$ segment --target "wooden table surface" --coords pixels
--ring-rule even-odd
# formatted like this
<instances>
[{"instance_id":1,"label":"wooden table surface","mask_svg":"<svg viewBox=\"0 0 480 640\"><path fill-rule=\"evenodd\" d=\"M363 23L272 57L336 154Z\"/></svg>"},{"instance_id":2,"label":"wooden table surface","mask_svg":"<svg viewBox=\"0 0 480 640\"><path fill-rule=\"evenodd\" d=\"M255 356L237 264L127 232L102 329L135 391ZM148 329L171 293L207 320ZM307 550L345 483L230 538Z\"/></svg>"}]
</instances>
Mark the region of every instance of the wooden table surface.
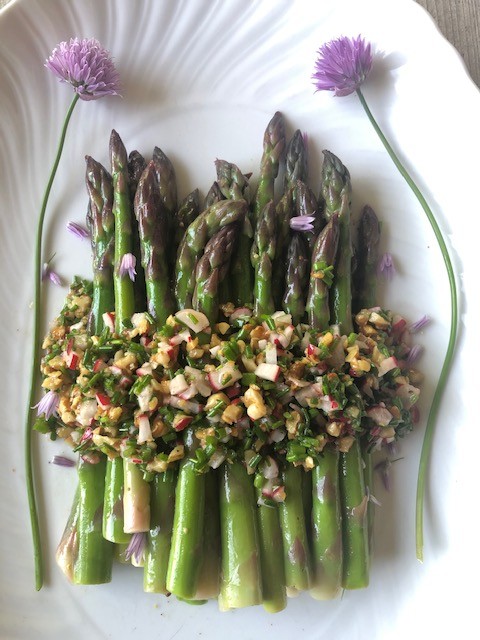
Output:
<instances>
[{"instance_id":1,"label":"wooden table surface","mask_svg":"<svg viewBox=\"0 0 480 640\"><path fill-rule=\"evenodd\" d=\"M474 82L480 87L480 0L415 0L431 14L443 34L453 45L461 55ZM0 0L0 8L7 4L11 0Z\"/></svg>"}]
</instances>

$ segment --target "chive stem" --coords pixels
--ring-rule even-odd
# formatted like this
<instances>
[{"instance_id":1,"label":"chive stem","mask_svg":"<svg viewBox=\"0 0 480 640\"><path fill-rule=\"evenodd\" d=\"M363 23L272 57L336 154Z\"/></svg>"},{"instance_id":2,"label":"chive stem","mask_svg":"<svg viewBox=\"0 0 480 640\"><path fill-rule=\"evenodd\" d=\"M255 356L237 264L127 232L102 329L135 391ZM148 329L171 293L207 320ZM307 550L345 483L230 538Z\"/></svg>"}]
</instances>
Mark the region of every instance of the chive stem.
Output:
<instances>
[{"instance_id":1,"label":"chive stem","mask_svg":"<svg viewBox=\"0 0 480 640\"><path fill-rule=\"evenodd\" d=\"M40 364L39 342L40 338L40 309L41 299L42 265L41 257L42 251L43 228L46 210L51 190L63 150L67 130L75 106L79 98L79 94L75 94L65 117L55 158L44 194L37 226L34 260L34 293L33 308L34 320L32 342L32 365L30 375L30 384L25 424L24 445L26 485L33 544L35 576L35 587L38 592L43 587L43 561L41 547L41 540L38 513L36 504L32 455L32 408L35 402L38 375Z\"/></svg>"},{"instance_id":2,"label":"chive stem","mask_svg":"<svg viewBox=\"0 0 480 640\"><path fill-rule=\"evenodd\" d=\"M416 510L416 549L417 559L423 562L424 537L423 524L426 481L433 439L435 424L437 416L455 352L458 329L458 295L455 274L447 245L437 221L431 209L422 193L396 154L377 123L360 89L356 89L357 94L367 116L385 148L397 168L417 198L425 213L430 223L442 254L446 269L449 283L451 309L449 338L443 364L428 415L420 459L417 483Z\"/></svg>"}]
</instances>

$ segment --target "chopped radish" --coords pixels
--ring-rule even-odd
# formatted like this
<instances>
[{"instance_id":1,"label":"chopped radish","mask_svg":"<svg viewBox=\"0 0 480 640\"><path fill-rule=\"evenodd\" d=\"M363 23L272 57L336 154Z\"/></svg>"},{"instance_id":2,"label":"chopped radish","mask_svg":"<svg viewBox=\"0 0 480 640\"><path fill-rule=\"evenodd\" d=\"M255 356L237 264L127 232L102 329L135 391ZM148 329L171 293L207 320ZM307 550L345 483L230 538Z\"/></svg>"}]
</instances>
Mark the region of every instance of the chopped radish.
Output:
<instances>
[{"instance_id":1,"label":"chopped radish","mask_svg":"<svg viewBox=\"0 0 480 640\"><path fill-rule=\"evenodd\" d=\"M191 336L189 331L187 330L183 330L169 339L169 344L173 346L179 345L183 342L187 342L191 341Z\"/></svg>"},{"instance_id":2,"label":"chopped radish","mask_svg":"<svg viewBox=\"0 0 480 640\"><path fill-rule=\"evenodd\" d=\"M217 355L220 349L221 349L221 345L217 345L209 349L210 353L214 358L218 356Z\"/></svg>"},{"instance_id":3,"label":"chopped radish","mask_svg":"<svg viewBox=\"0 0 480 640\"><path fill-rule=\"evenodd\" d=\"M72 370L76 370L78 368L79 360L79 356L76 352L72 351L69 354L68 351L65 355L65 359L66 363L68 369Z\"/></svg>"},{"instance_id":4,"label":"chopped radish","mask_svg":"<svg viewBox=\"0 0 480 640\"><path fill-rule=\"evenodd\" d=\"M262 339L258 341L258 346L260 350L265 350L267 346L268 343L266 339Z\"/></svg>"},{"instance_id":5,"label":"chopped radish","mask_svg":"<svg viewBox=\"0 0 480 640\"><path fill-rule=\"evenodd\" d=\"M136 375L140 377L147 375L151 375L152 373L152 366L151 364L147 362L142 365L142 367L138 368L136 371Z\"/></svg>"},{"instance_id":6,"label":"chopped radish","mask_svg":"<svg viewBox=\"0 0 480 640\"><path fill-rule=\"evenodd\" d=\"M196 396L198 392L198 390L195 384L191 383L187 388L187 389L177 395L179 397L184 400L190 400Z\"/></svg>"},{"instance_id":7,"label":"chopped radish","mask_svg":"<svg viewBox=\"0 0 480 640\"><path fill-rule=\"evenodd\" d=\"M192 422L193 418L194 417L183 414L177 414L174 419L173 422L173 426L174 430L178 432L182 431Z\"/></svg>"},{"instance_id":8,"label":"chopped radish","mask_svg":"<svg viewBox=\"0 0 480 640\"><path fill-rule=\"evenodd\" d=\"M267 364L271 364L276 365L277 363L277 349L275 345L269 343L266 348L265 351L265 360Z\"/></svg>"},{"instance_id":9,"label":"chopped radish","mask_svg":"<svg viewBox=\"0 0 480 640\"><path fill-rule=\"evenodd\" d=\"M230 387L227 388L225 394L231 399L237 399L241 392L242 391L241 386L238 382L234 382L236 383ZM231 403L234 404L234 402Z\"/></svg>"},{"instance_id":10,"label":"chopped radish","mask_svg":"<svg viewBox=\"0 0 480 640\"><path fill-rule=\"evenodd\" d=\"M184 400L176 396L170 396L168 399L168 404L173 407L177 408L190 413L197 414L203 410L203 406L199 403L195 401Z\"/></svg>"},{"instance_id":11,"label":"chopped radish","mask_svg":"<svg viewBox=\"0 0 480 640\"><path fill-rule=\"evenodd\" d=\"M145 415L138 416L138 426L139 432L137 438L137 443L142 444L149 441L153 441L150 424L149 418Z\"/></svg>"},{"instance_id":12,"label":"chopped radish","mask_svg":"<svg viewBox=\"0 0 480 640\"><path fill-rule=\"evenodd\" d=\"M93 367L93 372L96 373L97 373L102 370L107 366L105 362L101 359L97 359L94 364Z\"/></svg>"},{"instance_id":13,"label":"chopped radish","mask_svg":"<svg viewBox=\"0 0 480 640\"><path fill-rule=\"evenodd\" d=\"M381 377L391 370L398 366L398 360L393 356L389 356L391 357L386 358L379 364L378 369L378 376Z\"/></svg>"},{"instance_id":14,"label":"chopped radish","mask_svg":"<svg viewBox=\"0 0 480 640\"><path fill-rule=\"evenodd\" d=\"M260 363L255 370L255 374L260 378L274 382L276 382L281 372L279 365L274 364Z\"/></svg>"},{"instance_id":15,"label":"chopped radish","mask_svg":"<svg viewBox=\"0 0 480 640\"><path fill-rule=\"evenodd\" d=\"M142 412L146 412L149 411L149 404L153 394L153 390L151 385L147 385L137 396L139 407Z\"/></svg>"},{"instance_id":16,"label":"chopped radish","mask_svg":"<svg viewBox=\"0 0 480 640\"><path fill-rule=\"evenodd\" d=\"M140 344L145 347L149 345L152 341L152 339L147 335L142 335L140 339Z\"/></svg>"},{"instance_id":17,"label":"chopped radish","mask_svg":"<svg viewBox=\"0 0 480 640\"><path fill-rule=\"evenodd\" d=\"M175 314L175 318L180 322L196 333L204 331L209 325L209 321L206 315L201 312L191 309L184 309L179 311Z\"/></svg>"},{"instance_id":18,"label":"chopped radish","mask_svg":"<svg viewBox=\"0 0 480 640\"><path fill-rule=\"evenodd\" d=\"M276 311L276 312L271 315L273 316L271 316L274 321L276 326L279 327L292 324L292 318L291 314L288 314L282 311Z\"/></svg>"},{"instance_id":19,"label":"chopped radish","mask_svg":"<svg viewBox=\"0 0 480 640\"><path fill-rule=\"evenodd\" d=\"M246 307L239 307L232 312L229 319L231 323L235 321L240 318L246 318L251 317L253 313L252 310Z\"/></svg>"},{"instance_id":20,"label":"chopped radish","mask_svg":"<svg viewBox=\"0 0 480 640\"><path fill-rule=\"evenodd\" d=\"M106 409L110 407L111 406L111 402L109 396L105 394L101 393L96 393L96 398L97 402L101 409Z\"/></svg>"},{"instance_id":21,"label":"chopped radish","mask_svg":"<svg viewBox=\"0 0 480 640\"><path fill-rule=\"evenodd\" d=\"M233 385L237 380L241 379L242 375L241 372L230 364L226 364L207 374L208 380L211 387L214 391L217 391Z\"/></svg>"},{"instance_id":22,"label":"chopped radish","mask_svg":"<svg viewBox=\"0 0 480 640\"><path fill-rule=\"evenodd\" d=\"M223 463L226 458L226 454L223 452L219 451L215 451L210 458L209 462L209 466L214 469L216 469Z\"/></svg>"},{"instance_id":23,"label":"chopped radish","mask_svg":"<svg viewBox=\"0 0 480 640\"><path fill-rule=\"evenodd\" d=\"M378 405L367 409L366 413L368 417L372 419L376 424L382 427L387 426L390 422L392 420L393 416L384 405Z\"/></svg>"},{"instance_id":24,"label":"chopped radish","mask_svg":"<svg viewBox=\"0 0 480 640\"><path fill-rule=\"evenodd\" d=\"M185 366L185 372L193 381L198 391L202 396L206 397L210 396L212 391L211 387L207 383L205 374L199 370L189 366Z\"/></svg>"},{"instance_id":25,"label":"chopped radish","mask_svg":"<svg viewBox=\"0 0 480 640\"><path fill-rule=\"evenodd\" d=\"M173 395L178 395L185 391L189 386L183 374L175 375L170 382L170 393Z\"/></svg>"},{"instance_id":26,"label":"chopped radish","mask_svg":"<svg viewBox=\"0 0 480 640\"><path fill-rule=\"evenodd\" d=\"M102 315L102 319L105 327L107 327L112 334L114 333L115 329L115 313L113 312L107 312Z\"/></svg>"},{"instance_id":27,"label":"chopped radish","mask_svg":"<svg viewBox=\"0 0 480 640\"><path fill-rule=\"evenodd\" d=\"M123 372L121 368L115 365L111 365L109 368L111 372L113 375L117 375L119 376L123 374Z\"/></svg>"},{"instance_id":28,"label":"chopped radish","mask_svg":"<svg viewBox=\"0 0 480 640\"><path fill-rule=\"evenodd\" d=\"M320 349L316 346L310 343L309 343L306 349L305 350L306 355L309 356L318 356L320 353Z\"/></svg>"},{"instance_id":29,"label":"chopped radish","mask_svg":"<svg viewBox=\"0 0 480 640\"><path fill-rule=\"evenodd\" d=\"M87 427L91 425L94 419L95 415L97 411L97 403L96 399L88 399L81 403L77 416L77 420L80 425Z\"/></svg>"},{"instance_id":30,"label":"chopped radish","mask_svg":"<svg viewBox=\"0 0 480 640\"><path fill-rule=\"evenodd\" d=\"M267 456L260 466L260 473L267 479L273 479L278 477L279 471L278 464L271 456Z\"/></svg>"}]
</instances>

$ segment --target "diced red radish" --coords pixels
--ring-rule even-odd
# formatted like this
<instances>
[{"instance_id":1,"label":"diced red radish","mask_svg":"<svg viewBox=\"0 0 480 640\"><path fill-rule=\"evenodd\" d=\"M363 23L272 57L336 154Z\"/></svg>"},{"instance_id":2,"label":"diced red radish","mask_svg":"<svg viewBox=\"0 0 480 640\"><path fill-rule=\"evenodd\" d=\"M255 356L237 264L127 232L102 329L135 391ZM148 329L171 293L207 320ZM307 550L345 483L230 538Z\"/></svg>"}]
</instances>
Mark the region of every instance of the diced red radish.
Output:
<instances>
[{"instance_id":1,"label":"diced red radish","mask_svg":"<svg viewBox=\"0 0 480 640\"><path fill-rule=\"evenodd\" d=\"M189 331L187 330L183 330L169 339L169 344L173 346L179 345L183 342L188 342L191 340L191 336Z\"/></svg>"},{"instance_id":2,"label":"diced red radish","mask_svg":"<svg viewBox=\"0 0 480 640\"><path fill-rule=\"evenodd\" d=\"M327 413L338 410L339 408L339 403L331 396L323 396L320 400L319 408L320 408Z\"/></svg>"},{"instance_id":3,"label":"diced red radish","mask_svg":"<svg viewBox=\"0 0 480 640\"><path fill-rule=\"evenodd\" d=\"M92 368L94 373L97 373L102 370L107 366L105 362L101 359L97 359L94 363L93 368Z\"/></svg>"},{"instance_id":4,"label":"diced red radish","mask_svg":"<svg viewBox=\"0 0 480 640\"><path fill-rule=\"evenodd\" d=\"M284 486L278 486L273 489L272 493L272 497L275 502L284 502L286 497L286 494Z\"/></svg>"},{"instance_id":5,"label":"diced red radish","mask_svg":"<svg viewBox=\"0 0 480 640\"><path fill-rule=\"evenodd\" d=\"M67 368L71 370L75 370L78 368L79 362L80 359L78 354L76 352L72 351L69 354L68 351L65 355L65 360Z\"/></svg>"},{"instance_id":6,"label":"diced red radish","mask_svg":"<svg viewBox=\"0 0 480 640\"><path fill-rule=\"evenodd\" d=\"M267 479L267 480L264 484L261 491L262 495L268 498L272 498L273 496L274 483L273 479Z\"/></svg>"},{"instance_id":7,"label":"diced red radish","mask_svg":"<svg viewBox=\"0 0 480 640\"><path fill-rule=\"evenodd\" d=\"M281 428L276 428L278 429L275 429L269 433L269 437L270 441L276 443L280 442L285 438L286 434L286 433L285 429Z\"/></svg>"},{"instance_id":8,"label":"diced red radish","mask_svg":"<svg viewBox=\"0 0 480 640\"><path fill-rule=\"evenodd\" d=\"M95 415L97 411L97 400L92 398L85 401L81 403L78 411L77 418L78 423L82 426L87 427L91 425L94 419Z\"/></svg>"},{"instance_id":9,"label":"diced red radish","mask_svg":"<svg viewBox=\"0 0 480 640\"><path fill-rule=\"evenodd\" d=\"M370 408L366 412L367 416L372 419L375 423L381 427L385 427L389 424L393 417L393 416L384 405L378 405Z\"/></svg>"},{"instance_id":10,"label":"diced red radish","mask_svg":"<svg viewBox=\"0 0 480 640\"><path fill-rule=\"evenodd\" d=\"M276 326L280 327L293 324L292 323L292 318L291 314L288 314L282 311L276 311L276 312L271 315L273 316L271 316L274 321Z\"/></svg>"},{"instance_id":11,"label":"diced red radish","mask_svg":"<svg viewBox=\"0 0 480 640\"><path fill-rule=\"evenodd\" d=\"M146 362L141 367L136 370L136 375L140 377L147 375L151 375L152 373L152 366L150 363Z\"/></svg>"},{"instance_id":12,"label":"diced red radish","mask_svg":"<svg viewBox=\"0 0 480 640\"><path fill-rule=\"evenodd\" d=\"M177 414L174 419L173 422L173 426L174 430L178 432L182 431L192 422L193 418L192 416L181 414Z\"/></svg>"},{"instance_id":13,"label":"diced red radish","mask_svg":"<svg viewBox=\"0 0 480 640\"><path fill-rule=\"evenodd\" d=\"M419 389L410 384L402 384L397 387L396 391L396 395L401 398L404 408L408 409L415 404L417 398L420 392Z\"/></svg>"},{"instance_id":14,"label":"diced red radish","mask_svg":"<svg viewBox=\"0 0 480 640\"><path fill-rule=\"evenodd\" d=\"M203 406L199 403L195 401L184 400L176 396L170 396L168 399L168 404L173 407L177 408L190 413L197 414L203 410Z\"/></svg>"},{"instance_id":15,"label":"diced red radish","mask_svg":"<svg viewBox=\"0 0 480 640\"><path fill-rule=\"evenodd\" d=\"M316 346L310 343L309 343L306 349L305 350L306 355L309 356L318 356L320 353L320 349Z\"/></svg>"},{"instance_id":16,"label":"diced red radish","mask_svg":"<svg viewBox=\"0 0 480 640\"><path fill-rule=\"evenodd\" d=\"M394 314L392 325L392 329L395 333L400 334L403 332L407 324L406 319L401 316L396 314L395 316Z\"/></svg>"},{"instance_id":17,"label":"diced red radish","mask_svg":"<svg viewBox=\"0 0 480 640\"><path fill-rule=\"evenodd\" d=\"M221 345L217 345L209 349L210 353L214 358L217 357L218 353L221 348Z\"/></svg>"},{"instance_id":18,"label":"diced red radish","mask_svg":"<svg viewBox=\"0 0 480 640\"><path fill-rule=\"evenodd\" d=\"M152 339L147 335L142 335L140 339L140 344L145 347L149 345L152 341Z\"/></svg>"},{"instance_id":19,"label":"diced red radish","mask_svg":"<svg viewBox=\"0 0 480 640\"><path fill-rule=\"evenodd\" d=\"M312 398L319 398L323 396L323 391L322 384L319 382L315 383L306 383L308 384L294 393L295 397L301 406L308 406L308 400Z\"/></svg>"},{"instance_id":20,"label":"diced red radish","mask_svg":"<svg viewBox=\"0 0 480 640\"><path fill-rule=\"evenodd\" d=\"M278 464L271 456L267 456L260 466L260 473L267 479L273 479L278 477L279 471Z\"/></svg>"},{"instance_id":21,"label":"diced red radish","mask_svg":"<svg viewBox=\"0 0 480 640\"><path fill-rule=\"evenodd\" d=\"M311 336L309 332L307 330L304 335L300 343L300 346L303 351L304 353L305 351L305 350L310 343L311 339Z\"/></svg>"},{"instance_id":22,"label":"diced red radish","mask_svg":"<svg viewBox=\"0 0 480 640\"><path fill-rule=\"evenodd\" d=\"M175 318L180 322L196 333L204 331L209 325L209 321L206 315L196 310L190 309L184 309L179 311L175 314Z\"/></svg>"},{"instance_id":23,"label":"diced red radish","mask_svg":"<svg viewBox=\"0 0 480 640\"><path fill-rule=\"evenodd\" d=\"M119 376L123 374L123 370L119 367L115 365L111 365L109 368L111 372L113 375L117 375Z\"/></svg>"},{"instance_id":24,"label":"diced red radish","mask_svg":"<svg viewBox=\"0 0 480 640\"><path fill-rule=\"evenodd\" d=\"M183 374L178 374L171 379L170 384L170 391L171 395L178 395L185 391L189 386Z\"/></svg>"},{"instance_id":25,"label":"diced red radish","mask_svg":"<svg viewBox=\"0 0 480 640\"><path fill-rule=\"evenodd\" d=\"M258 341L258 346L260 350L265 350L268 343L266 339L262 339Z\"/></svg>"},{"instance_id":26,"label":"diced red radish","mask_svg":"<svg viewBox=\"0 0 480 640\"><path fill-rule=\"evenodd\" d=\"M101 393L96 393L96 398L97 402L101 409L105 410L111 406L111 402L109 396L105 394Z\"/></svg>"},{"instance_id":27,"label":"diced red radish","mask_svg":"<svg viewBox=\"0 0 480 640\"><path fill-rule=\"evenodd\" d=\"M137 400L139 405L140 410L143 412L149 412L149 404L153 394L153 389L151 385L147 385L137 396Z\"/></svg>"},{"instance_id":28,"label":"diced red radish","mask_svg":"<svg viewBox=\"0 0 480 640\"><path fill-rule=\"evenodd\" d=\"M242 375L241 372L230 364L226 364L207 374L208 381L211 388L215 391L217 391L233 385L237 380L241 379Z\"/></svg>"},{"instance_id":29,"label":"diced red radish","mask_svg":"<svg viewBox=\"0 0 480 640\"><path fill-rule=\"evenodd\" d=\"M245 317L246 318L251 317L253 313L252 310L246 307L239 307L232 312L229 319L231 323L237 320L237 319Z\"/></svg>"},{"instance_id":30,"label":"diced red radish","mask_svg":"<svg viewBox=\"0 0 480 640\"><path fill-rule=\"evenodd\" d=\"M142 415L137 418L139 432L137 438L137 443L142 444L146 442L153 441L151 430L150 422L148 416Z\"/></svg>"},{"instance_id":31,"label":"diced red radish","mask_svg":"<svg viewBox=\"0 0 480 640\"><path fill-rule=\"evenodd\" d=\"M179 397L184 400L190 400L196 396L198 392L198 390L195 384L191 383L187 388L186 390L178 394Z\"/></svg>"},{"instance_id":32,"label":"diced red radish","mask_svg":"<svg viewBox=\"0 0 480 640\"><path fill-rule=\"evenodd\" d=\"M193 380L198 391L202 396L206 397L210 396L212 391L211 387L207 383L205 374L199 370L193 367L187 366L185 368L185 373Z\"/></svg>"},{"instance_id":33,"label":"diced red radish","mask_svg":"<svg viewBox=\"0 0 480 640\"><path fill-rule=\"evenodd\" d=\"M256 367L255 373L259 378L271 381L276 382L281 372L281 368L278 365L274 364L261 363Z\"/></svg>"},{"instance_id":34,"label":"diced red radish","mask_svg":"<svg viewBox=\"0 0 480 640\"><path fill-rule=\"evenodd\" d=\"M267 344L265 351L265 360L267 364L271 364L276 365L277 363L277 349L275 345L273 344Z\"/></svg>"},{"instance_id":35,"label":"diced red radish","mask_svg":"<svg viewBox=\"0 0 480 640\"><path fill-rule=\"evenodd\" d=\"M80 442L83 442L92 438L93 436L93 432L90 426L84 432L81 438L80 437Z\"/></svg>"},{"instance_id":36,"label":"diced red radish","mask_svg":"<svg viewBox=\"0 0 480 640\"><path fill-rule=\"evenodd\" d=\"M210 458L209 462L209 466L214 469L216 469L223 463L226 458L226 454L223 452L219 451L215 451Z\"/></svg>"},{"instance_id":37,"label":"diced red radish","mask_svg":"<svg viewBox=\"0 0 480 640\"><path fill-rule=\"evenodd\" d=\"M381 377L390 371L398 366L398 361L394 356L390 356L381 361L378 367L378 376Z\"/></svg>"},{"instance_id":38,"label":"diced red radish","mask_svg":"<svg viewBox=\"0 0 480 640\"><path fill-rule=\"evenodd\" d=\"M120 379L119 384L121 388L125 389L132 385L133 384L133 380L129 376L123 375L122 376Z\"/></svg>"},{"instance_id":39,"label":"diced red radish","mask_svg":"<svg viewBox=\"0 0 480 640\"><path fill-rule=\"evenodd\" d=\"M102 319L105 327L107 327L112 334L114 333L115 329L115 313L113 312L107 312L102 315Z\"/></svg>"}]
</instances>

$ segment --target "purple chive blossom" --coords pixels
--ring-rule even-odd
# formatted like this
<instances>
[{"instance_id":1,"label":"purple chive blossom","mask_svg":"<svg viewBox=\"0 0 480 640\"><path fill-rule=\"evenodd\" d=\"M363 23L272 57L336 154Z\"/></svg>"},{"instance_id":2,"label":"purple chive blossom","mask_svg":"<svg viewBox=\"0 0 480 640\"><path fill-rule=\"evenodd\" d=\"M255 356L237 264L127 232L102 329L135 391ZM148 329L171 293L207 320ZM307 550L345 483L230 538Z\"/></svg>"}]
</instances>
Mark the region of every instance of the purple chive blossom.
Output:
<instances>
[{"instance_id":1,"label":"purple chive blossom","mask_svg":"<svg viewBox=\"0 0 480 640\"><path fill-rule=\"evenodd\" d=\"M87 229L81 225L75 222L68 222L66 227L69 232L77 237L81 239L89 239L90 235Z\"/></svg>"},{"instance_id":2,"label":"purple chive blossom","mask_svg":"<svg viewBox=\"0 0 480 640\"><path fill-rule=\"evenodd\" d=\"M411 333L415 333L419 331L429 324L430 320L430 318L426 315L425 315L415 322L412 323L409 327L409 332Z\"/></svg>"},{"instance_id":3,"label":"purple chive blossom","mask_svg":"<svg viewBox=\"0 0 480 640\"><path fill-rule=\"evenodd\" d=\"M410 350L408 354L406 359L406 363L410 366L414 364L419 358L423 352L423 347L417 344L415 344Z\"/></svg>"},{"instance_id":4,"label":"purple chive blossom","mask_svg":"<svg viewBox=\"0 0 480 640\"><path fill-rule=\"evenodd\" d=\"M72 38L67 42L61 42L52 52L45 65L60 81L70 84L81 99L86 101L98 99L108 95L119 95L119 76L109 52L95 39L86 39Z\"/></svg>"},{"instance_id":5,"label":"purple chive blossom","mask_svg":"<svg viewBox=\"0 0 480 640\"><path fill-rule=\"evenodd\" d=\"M313 231L313 223L315 218L313 216L302 215L298 216L290 218L290 226L294 231L307 232Z\"/></svg>"},{"instance_id":6,"label":"purple chive blossom","mask_svg":"<svg viewBox=\"0 0 480 640\"><path fill-rule=\"evenodd\" d=\"M382 256L378 266L378 273L384 276L388 280L392 279L396 272L396 271L392 255L386 251Z\"/></svg>"},{"instance_id":7,"label":"purple chive blossom","mask_svg":"<svg viewBox=\"0 0 480 640\"><path fill-rule=\"evenodd\" d=\"M146 537L145 533L134 533L131 538L126 550L125 555L126 561L133 557L136 563L139 563L143 558L146 541Z\"/></svg>"},{"instance_id":8,"label":"purple chive blossom","mask_svg":"<svg viewBox=\"0 0 480 640\"><path fill-rule=\"evenodd\" d=\"M128 275L132 281L135 281L136 271L135 272L136 261L136 257L130 253L125 253L122 257L119 269L119 275L122 276Z\"/></svg>"},{"instance_id":9,"label":"purple chive blossom","mask_svg":"<svg viewBox=\"0 0 480 640\"><path fill-rule=\"evenodd\" d=\"M60 277L56 272L51 269L48 263L44 263L43 269L42 272L42 280L49 280L54 284L58 286L62 286L62 281Z\"/></svg>"},{"instance_id":10,"label":"purple chive blossom","mask_svg":"<svg viewBox=\"0 0 480 640\"><path fill-rule=\"evenodd\" d=\"M315 72L312 77L317 91L325 90L334 92L335 96L346 96L356 91L367 77L372 67L373 58L370 45L360 35L356 38L340 37L321 46L318 52L318 57L315 63Z\"/></svg>"},{"instance_id":11,"label":"purple chive blossom","mask_svg":"<svg viewBox=\"0 0 480 640\"><path fill-rule=\"evenodd\" d=\"M73 467L76 465L75 461L70 458L64 456L56 455L55 455L50 462L53 464L60 466L67 467Z\"/></svg>"},{"instance_id":12,"label":"purple chive blossom","mask_svg":"<svg viewBox=\"0 0 480 640\"><path fill-rule=\"evenodd\" d=\"M51 390L45 394L42 398L33 408L37 408L37 415L39 416L43 414L47 420L55 413L58 407L59 401L59 397L57 393Z\"/></svg>"}]
</instances>

